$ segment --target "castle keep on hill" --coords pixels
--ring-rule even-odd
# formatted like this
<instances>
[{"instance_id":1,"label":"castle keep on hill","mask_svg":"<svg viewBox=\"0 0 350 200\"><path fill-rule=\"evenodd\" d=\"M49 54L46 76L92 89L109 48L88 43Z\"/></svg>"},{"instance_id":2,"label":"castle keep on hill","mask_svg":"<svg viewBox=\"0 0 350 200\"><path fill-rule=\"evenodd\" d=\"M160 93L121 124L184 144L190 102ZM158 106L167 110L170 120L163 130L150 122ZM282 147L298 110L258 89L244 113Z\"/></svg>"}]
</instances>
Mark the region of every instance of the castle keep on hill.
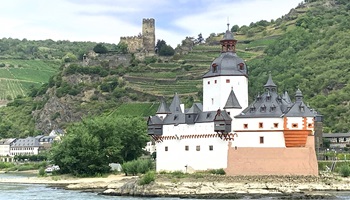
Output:
<instances>
[{"instance_id":1,"label":"castle keep on hill","mask_svg":"<svg viewBox=\"0 0 350 200\"><path fill-rule=\"evenodd\" d=\"M152 18L148 19L143 19L142 24L142 34L141 34L137 36L132 36L122 37L120 38L120 42L125 42L128 46L128 51L131 53L143 52L148 53L154 53L155 45L155 20Z\"/></svg>"},{"instance_id":2,"label":"castle keep on hill","mask_svg":"<svg viewBox=\"0 0 350 200\"><path fill-rule=\"evenodd\" d=\"M278 89L270 74L264 88L264 93L257 95L252 103L248 106L248 72L246 64L235 52L237 41L228 29L221 41L222 51L220 56L213 61L208 72L203 77L203 103L194 103L191 108L185 109L176 93L169 108L163 99L155 116L150 116L148 120L148 133L156 142L157 159L156 164L157 171L175 171L180 170L184 172L223 168L228 175L318 175L318 167L314 145L315 113L304 103L302 92L296 88L294 103L288 93L278 94Z\"/></svg>"}]
</instances>

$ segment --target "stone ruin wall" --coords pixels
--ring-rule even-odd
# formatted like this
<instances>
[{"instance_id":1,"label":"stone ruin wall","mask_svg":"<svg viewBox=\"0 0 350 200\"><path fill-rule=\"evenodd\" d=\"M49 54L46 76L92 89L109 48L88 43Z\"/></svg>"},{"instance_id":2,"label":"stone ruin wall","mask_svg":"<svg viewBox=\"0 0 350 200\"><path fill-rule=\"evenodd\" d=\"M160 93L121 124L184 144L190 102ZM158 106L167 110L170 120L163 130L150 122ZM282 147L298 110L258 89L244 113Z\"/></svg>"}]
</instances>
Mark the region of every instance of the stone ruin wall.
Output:
<instances>
[{"instance_id":1,"label":"stone ruin wall","mask_svg":"<svg viewBox=\"0 0 350 200\"><path fill-rule=\"evenodd\" d=\"M142 35L134 36L121 37L119 42L125 42L128 46L128 50L130 53L134 53L141 52L148 54L154 54L155 42L155 21L152 17L148 19L143 19L142 24Z\"/></svg>"},{"instance_id":2,"label":"stone ruin wall","mask_svg":"<svg viewBox=\"0 0 350 200\"><path fill-rule=\"evenodd\" d=\"M130 53L134 53L139 51L143 49L143 40L142 36L130 36L126 37L122 37L120 38L120 42L123 42L127 44L128 46L128 50Z\"/></svg>"}]
</instances>

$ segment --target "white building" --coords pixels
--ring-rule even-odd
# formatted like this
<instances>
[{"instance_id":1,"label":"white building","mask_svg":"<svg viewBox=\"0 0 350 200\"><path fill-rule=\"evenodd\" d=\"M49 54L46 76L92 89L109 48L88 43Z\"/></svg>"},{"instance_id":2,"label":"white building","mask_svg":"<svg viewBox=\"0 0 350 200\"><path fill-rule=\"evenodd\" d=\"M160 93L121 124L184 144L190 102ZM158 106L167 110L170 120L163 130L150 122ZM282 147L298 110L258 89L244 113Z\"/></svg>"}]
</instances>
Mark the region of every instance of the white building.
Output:
<instances>
[{"instance_id":1,"label":"white building","mask_svg":"<svg viewBox=\"0 0 350 200\"><path fill-rule=\"evenodd\" d=\"M230 175L256 175L260 174L293 175L318 175L318 169L314 146L314 121L315 113L303 103L303 95L298 88L295 97L295 102L292 102L287 92L282 95L277 94L277 88L270 75L264 87L264 93L257 95L253 103L248 106L248 72L247 67L243 60L236 55L236 41L231 31L227 30L221 43L222 47L222 54L213 61L208 72L203 77L203 104L196 103L186 111L176 93L169 108L163 98L155 116L150 116L148 120L148 133L156 143L156 149L157 153L156 166L157 171L191 171L223 168Z\"/></svg>"},{"instance_id":2,"label":"white building","mask_svg":"<svg viewBox=\"0 0 350 200\"><path fill-rule=\"evenodd\" d=\"M35 155L39 154L40 150L42 150L43 146L40 144L39 139L42 137L38 137L38 136L36 137L30 137L19 139L16 140L10 147L10 152L11 156L20 155Z\"/></svg>"},{"instance_id":3,"label":"white building","mask_svg":"<svg viewBox=\"0 0 350 200\"><path fill-rule=\"evenodd\" d=\"M7 139L1 139L0 142L0 156L9 156L10 154L10 146L17 140L14 138L9 138Z\"/></svg>"}]
</instances>

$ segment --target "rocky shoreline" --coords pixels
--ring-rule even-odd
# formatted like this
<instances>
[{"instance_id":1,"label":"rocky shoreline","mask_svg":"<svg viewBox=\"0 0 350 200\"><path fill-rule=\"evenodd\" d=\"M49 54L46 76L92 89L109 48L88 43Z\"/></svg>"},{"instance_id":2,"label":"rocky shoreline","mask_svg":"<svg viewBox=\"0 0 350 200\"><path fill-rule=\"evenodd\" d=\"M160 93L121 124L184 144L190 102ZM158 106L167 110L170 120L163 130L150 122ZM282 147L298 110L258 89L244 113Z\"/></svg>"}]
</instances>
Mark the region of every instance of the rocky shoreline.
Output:
<instances>
[{"instance_id":1,"label":"rocky shoreline","mask_svg":"<svg viewBox=\"0 0 350 200\"><path fill-rule=\"evenodd\" d=\"M54 177L32 177L16 179L0 179L0 183L17 183L40 184L45 184L51 187L58 187L70 190L76 190L88 192L96 192L102 195L121 196L158 197L171 197L201 199L235 199L248 198L255 199L264 198L289 199L334 199L336 194L340 192L346 192L350 195L350 178L343 178L329 174L323 174L319 177L309 176L234 176L212 175L176 177L166 174L158 174L154 182L143 186L139 184L140 177L132 177L121 175L113 175L103 178L78 178L62 176Z\"/></svg>"},{"instance_id":2,"label":"rocky shoreline","mask_svg":"<svg viewBox=\"0 0 350 200\"><path fill-rule=\"evenodd\" d=\"M71 184L66 187L66 189L85 190L99 189L101 195L123 196L158 197L174 197L185 198L208 199L231 199L250 198L257 199L267 197L282 199L325 199L334 199L334 192L341 191L350 191L350 179L331 176L315 177L291 176L236 176L232 177L224 176L210 175L200 178L170 178L159 174L155 181L147 185L138 185L139 177L134 177L130 179L120 180L116 182L104 183L93 183Z\"/></svg>"}]
</instances>

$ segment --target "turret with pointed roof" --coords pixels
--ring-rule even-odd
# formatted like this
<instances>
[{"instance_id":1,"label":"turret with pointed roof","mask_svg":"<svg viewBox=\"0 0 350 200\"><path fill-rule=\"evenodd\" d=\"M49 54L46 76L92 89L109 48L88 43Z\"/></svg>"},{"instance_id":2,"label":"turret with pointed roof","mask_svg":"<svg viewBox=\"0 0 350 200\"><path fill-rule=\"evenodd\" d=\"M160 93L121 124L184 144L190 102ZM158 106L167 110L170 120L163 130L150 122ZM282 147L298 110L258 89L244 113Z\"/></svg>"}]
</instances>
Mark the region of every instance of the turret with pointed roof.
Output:
<instances>
[{"instance_id":1,"label":"turret with pointed roof","mask_svg":"<svg viewBox=\"0 0 350 200\"><path fill-rule=\"evenodd\" d=\"M173 98L172 102L169 108L171 112L171 113L175 114L173 113L183 113L183 112L181 108L181 102L179 97L177 93L176 92Z\"/></svg>"},{"instance_id":2,"label":"turret with pointed roof","mask_svg":"<svg viewBox=\"0 0 350 200\"><path fill-rule=\"evenodd\" d=\"M236 109L236 108L240 109L242 108L239 103L233 90L232 89L225 105L224 109L233 109L231 108Z\"/></svg>"},{"instance_id":3,"label":"turret with pointed roof","mask_svg":"<svg viewBox=\"0 0 350 200\"><path fill-rule=\"evenodd\" d=\"M170 114L171 112L169 108L166 104L164 97L162 97L161 100L161 102L156 113L157 114Z\"/></svg>"},{"instance_id":4,"label":"turret with pointed roof","mask_svg":"<svg viewBox=\"0 0 350 200\"><path fill-rule=\"evenodd\" d=\"M228 23L228 28L223 38L220 42L222 47L222 51L220 57L216 58L212 63L209 72L206 73L203 77L203 78L208 77L224 75L233 76L248 76L248 72L245 63L241 58L236 55L236 45L237 41L234 37L233 33L229 30L229 25Z\"/></svg>"},{"instance_id":5,"label":"turret with pointed roof","mask_svg":"<svg viewBox=\"0 0 350 200\"><path fill-rule=\"evenodd\" d=\"M299 90L301 89L297 89L295 96L295 102L290 109L289 109L285 115L285 116L290 117L313 117L317 115L303 102L303 96L301 91Z\"/></svg>"}]
</instances>

